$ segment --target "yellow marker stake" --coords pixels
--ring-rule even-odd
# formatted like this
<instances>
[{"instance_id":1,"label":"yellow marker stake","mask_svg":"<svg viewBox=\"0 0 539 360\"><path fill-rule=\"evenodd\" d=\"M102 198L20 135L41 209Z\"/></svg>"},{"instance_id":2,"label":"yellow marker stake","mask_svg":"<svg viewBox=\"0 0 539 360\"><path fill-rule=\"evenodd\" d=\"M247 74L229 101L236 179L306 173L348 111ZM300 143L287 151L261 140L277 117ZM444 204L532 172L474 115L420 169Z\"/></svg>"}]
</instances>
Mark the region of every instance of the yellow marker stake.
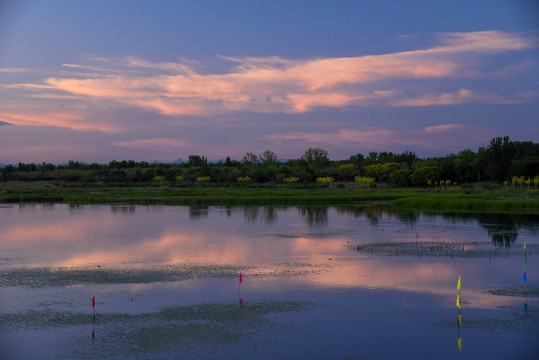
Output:
<instances>
[{"instance_id":1,"label":"yellow marker stake","mask_svg":"<svg viewBox=\"0 0 539 360\"><path fill-rule=\"evenodd\" d=\"M461 308L460 299L460 293L459 295L458 293L457 298L456 304L459 309Z\"/></svg>"},{"instance_id":2,"label":"yellow marker stake","mask_svg":"<svg viewBox=\"0 0 539 360\"><path fill-rule=\"evenodd\" d=\"M460 275L458 279L457 290L460 291L461 287L461 282Z\"/></svg>"},{"instance_id":3,"label":"yellow marker stake","mask_svg":"<svg viewBox=\"0 0 539 360\"><path fill-rule=\"evenodd\" d=\"M462 352L462 340L459 336L458 342L459 352Z\"/></svg>"}]
</instances>

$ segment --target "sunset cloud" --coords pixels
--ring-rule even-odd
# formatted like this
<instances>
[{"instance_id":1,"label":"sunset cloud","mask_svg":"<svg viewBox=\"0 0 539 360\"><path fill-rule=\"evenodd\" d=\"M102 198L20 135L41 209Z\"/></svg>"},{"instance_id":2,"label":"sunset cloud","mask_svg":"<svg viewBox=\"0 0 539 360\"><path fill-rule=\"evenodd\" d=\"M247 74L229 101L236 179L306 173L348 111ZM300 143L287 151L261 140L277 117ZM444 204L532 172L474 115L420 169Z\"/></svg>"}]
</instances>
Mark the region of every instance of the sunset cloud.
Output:
<instances>
[{"instance_id":1,"label":"sunset cloud","mask_svg":"<svg viewBox=\"0 0 539 360\"><path fill-rule=\"evenodd\" d=\"M406 95L408 89L390 82L472 76L482 69L471 69L468 60L478 54L515 51L537 47L537 39L528 35L495 31L480 32L439 34L439 44L427 49L368 56L295 60L278 57L249 57L237 58L220 56L221 60L237 64L231 70L221 73L206 73L199 63L186 61L154 63L133 57L121 59L101 59L94 65L63 64L67 70L89 70L95 73L91 76L69 76L69 71L63 76L48 77L41 83L30 83L9 85L14 88L45 92L42 96L71 98L75 96L98 100L106 100L131 106L154 110L166 115L214 115L224 111L240 111L266 113L277 112L299 113L308 112L318 107L342 108L361 101L359 105L364 106L384 98L391 106L412 106L453 105L472 102L487 103L512 103L516 101L494 94L480 94L472 89L462 88L454 92L444 92L438 95L427 93L417 96ZM383 83L383 89L366 90Z\"/></svg>"},{"instance_id":2,"label":"sunset cloud","mask_svg":"<svg viewBox=\"0 0 539 360\"><path fill-rule=\"evenodd\" d=\"M104 132L114 132L118 130L112 126L89 122L81 115L76 113L55 112L45 113L34 113L15 112L11 113L0 113L0 120L12 125L25 126L40 126L66 128L76 130L87 131L94 130Z\"/></svg>"},{"instance_id":3,"label":"sunset cloud","mask_svg":"<svg viewBox=\"0 0 539 360\"><path fill-rule=\"evenodd\" d=\"M376 128L348 129L342 128L334 131L318 132L296 132L280 134L274 134L268 135L262 138L263 141L268 141L279 144L280 148L287 148L291 146L295 146L299 149L305 148L308 144L316 144L323 147L337 150L341 148L354 149L367 149L377 151L387 151L387 144L404 148L419 147L430 149L441 149L448 145L458 142L470 140L470 134L463 134L458 131L467 127L460 124L441 124L427 127L421 130L413 130L399 131L393 128Z\"/></svg>"},{"instance_id":4,"label":"sunset cloud","mask_svg":"<svg viewBox=\"0 0 539 360\"><path fill-rule=\"evenodd\" d=\"M392 106L410 106L414 107L429 106L444 106L471 103L481 103L504 104L515 104L524 102L524 100L520 98L505 98L496 94L490 93L483 94L475 93L468 89L463 88L455 92L438 94L426 94L416 98L411 98L392 101Z\"/></svg>"},{"instance_id":5,"label":"sunset cloud","mask_svg":"<svg viewBox=\"0 0 539 360\"><path fill-rule=\"evenodd\" d=\"M139 139L126 141L122 141L112 142L111 145L130 148L134 149L145 150L156 150L168 152L174 152L183 151L189 149L193 144L187 141L182 140L173 138L154 138L150 139Z\"/></svg>"},{"instance_id":6,"label":"sunset cloud","mask_svg":"<svg viewBox=\"0 0 539 360\"><path fill-rule=\"evenodd\" d=\"M444 124L442 125L430 126L423 129L423 132L428 133L437 133L451 131L464 128L465 126L461 124Z\"/></svg>"}]
</instances>

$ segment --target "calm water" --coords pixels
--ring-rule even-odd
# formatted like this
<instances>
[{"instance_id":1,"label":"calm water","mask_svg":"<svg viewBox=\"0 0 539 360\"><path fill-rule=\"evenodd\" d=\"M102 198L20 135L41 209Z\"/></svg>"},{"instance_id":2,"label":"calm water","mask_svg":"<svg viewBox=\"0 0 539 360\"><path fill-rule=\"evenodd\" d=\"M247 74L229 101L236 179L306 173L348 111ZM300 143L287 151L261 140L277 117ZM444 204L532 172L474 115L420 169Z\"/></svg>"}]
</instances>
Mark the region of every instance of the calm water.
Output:
<instances>
[{"instance_id":1,"label":"calm water","mask_svg":"<svg viewBox=\"0 0 539 360\"><path fill-rule=\"evenodd\" d=\"M310 207L216 207L20 205L1 205L0 210L0 359L138 358L143 359L361 359L538 359L539 351L539 216L479 215L427 215L416 213L390 213L382 206ZM461 276L460 309L456 306L458 277Z\"/></svg>"}]
</instances>

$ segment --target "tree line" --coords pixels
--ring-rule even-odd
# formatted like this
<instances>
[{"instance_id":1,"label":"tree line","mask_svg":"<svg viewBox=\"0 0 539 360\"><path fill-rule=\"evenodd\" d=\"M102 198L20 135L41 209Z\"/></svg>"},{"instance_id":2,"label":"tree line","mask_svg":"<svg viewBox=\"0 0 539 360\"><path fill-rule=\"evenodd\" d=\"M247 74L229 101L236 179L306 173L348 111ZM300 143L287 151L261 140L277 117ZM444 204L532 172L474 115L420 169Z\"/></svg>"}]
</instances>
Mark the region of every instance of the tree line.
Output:
<instances>
[{"instance_id":1,"label":"tree line","mask_svg":"<svg viewBox=\"0 0 539 360\"><path fill-rule=\"evenodd\" d=\"M343 181L353 181L361 178L374 183L387 183L397 186L425 186L437 184L461 184L479 182L511 183L514 177L532 179L539 175L539 144L528 141L512 141L506 136L493 138L488 145L475 151L468 149L442 157L419 158L415 153L407 151L400 153L372 151L366 155L358 153L345 160L330 160L327 150L317 147L307 149L301 158L280 161L275 153L269 150L259 154L248 152L244 155L242 160L233 160L229 157L217 162L211 162L203 155L189 155L187 162L177 164L140 162L132 160L112 161L107 164L87 163L70 160L67 164L57 165L49 163L7 165L0 169L0 181L58 181L68 183L91 184L124 184L143 185L161 183L184 185L199 182L210 182L219 184L248 183L303 183Z\"/></svg>"}]
</instances>

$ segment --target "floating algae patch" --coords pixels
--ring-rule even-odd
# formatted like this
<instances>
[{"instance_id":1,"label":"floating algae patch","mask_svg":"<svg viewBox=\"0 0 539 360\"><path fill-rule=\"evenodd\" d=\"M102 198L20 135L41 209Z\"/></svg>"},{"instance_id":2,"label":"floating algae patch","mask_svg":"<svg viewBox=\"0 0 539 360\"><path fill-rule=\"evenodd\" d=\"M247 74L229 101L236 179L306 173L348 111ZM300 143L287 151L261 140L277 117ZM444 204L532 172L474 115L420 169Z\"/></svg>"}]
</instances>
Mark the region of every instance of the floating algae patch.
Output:
<instances>
[{"instance_id":1,"label":"floating algae patch","mask_svg":"<svg viewBox=\"0 0 539 360\"><path fill-rule=\"evenodd\" d=\"M539 312L530 307L530 311L526 312L511 311L500 313L500 310L492 310L488 312L493 316L463 316L462 323L462 328L465 329L488 330L497 330L513 332L539 332ZM455 319L446 319L438 323L433 324L435 327L445 329L457 328L456 317L455 315Z\"/></svg>"},{"instance_id":2,"label":"floating algae patch","mask_svg":"<svg viewBox=\"0 0 539 360\"><path fill-rule=\"evenodd\" d=\"M117 268L90 268L84 267L80 268L66 267L29 268L13 269L0 271L0 286L14 286L45 287L70 286L84 284L104 284L145 283L183 281L203 277L233 277L241 270L249 269L249 267L208 265L175 265L166 267L133 269Z\"/></svg>"},{"instance_id":3,"label":"floating algae patch","mask_svg":"<svg viewBox=\"0 0 539 360\"><path fill-rule=\"evenodd\" d=\"M312 307L314 303L291 301L272 301L268 302L256 302L240 308L235 304L208 304L185 307L175 307L165 309L156 315L157 322L146 327L143 332L135 331L129 335L138 343L144 344L145 348L162 349L168 347L176 347L195 346L210 343L236 342L239 337L252 337L262 330L266 332L278 329L284 325L271 320L268 315L277 313L296 312L306 310Z\"/></svg>"},{"instance_id":4,"label":"floating algae patch","mask_svg":"<svg viewBox=\"0 0 539 360\"><path fill-rule=\"evenodd\" d=\"M490 242L390 242L388 243L376 243L353 245L349 246L349 249L362 253L373 255L392 256L427 257L443 257L474 258L520 256L524 256L521 247L496 247ZM539 245L532 244L527 246L529 255L539 253Z\"/></svg>"},{"instance_id":5,"label":"floating algae patch","mask_svg":"<svg viewBox=\"0 0 539 360\"><path fill-rule=\"evenodd\" d=\"M237 304L204 304L168 307L154 313L134 314L108 313L98 315L92 327L91 314L81 313L38 311L29 311L10 314L0 314L0 323L7 325L0 328L0 333L15 330L41 330L70 329L69 334L61 339L65 344L56 344L51 351L56 352L54 358L121 358L142 356L146 358L167 358L170 353L182 353L182 358L192 352L200 356L206 351L215 351L215 348L227 345L238 346L247 344L255 337L263 338L264 335L294 326L289 322L277 321L274 315L305 311L313 307L315 303L296 301L263 301L251 303L240 308ZM90 331L95 329L95 342L88 342ZM209 358L211 354L207 354L203 358Z\"/></svg>"},{"instance_id":6,"label":"floating algae patch","mask_svg":"<svg viewBox=\"0 0 539 360\"><path fill-rule=\"evenodd\" d=\"M251 237L258 238L285 238L296 239L300 238L315 239L323 239L332 238L343 234L349 232L344 230L342 231L315 232L310 232L296 233L292 232L288 233L269 233L253 236Z\"/></svg>"},{"instance_id":7,"label":"floating algae patch","mask_svg":"<svg viewBox=\"0 0 539 360\"><path fill-rule=\"evenodd\" d=\"M34 268L24 268L4 270L0 270L0 287L14 286L37 287L61 287L78 285L111 284L129 284L185 281L204 277L225 278L236 277L240 271L247 275L252 274L263 276L285 276L304 275L325 270L324 266L299 263L279 263L261 267L256 266L212 265L173 265L161 267L145 268L90 268L86 267Z\"/></svg>"},{"instance_id":8,"label":"floating algae patch","mask_svg":"<svg viewBox=\"0 0 539 360\"><path fill-rule=\"evenodd\" d=\"M314 273L319 274L323 272L329 271L332 267L326 264L312 264L308 263L288 262L279 262L257 267L255 274L256 276L273 277L303 276L307 275L311 275Z\"/></svg>"},{"instance_id":9,"label":"floating algae patch","mask_svg":"<svg viewBox=\"0 0 539 360\"><path fill-rule=\"evenodd\" d=\"M526 287L522 286L520 287L509 287L499 288L483 289L482 292L498 296L521 297L528 297L532 298L539 297L539 287L531 286Z\"/></svg>"},{"instance_id":10,"label":"floating algae patch","mask_svg":"<svg viewBox=\"0 0 539 360\"><path fill-rule=\"evenodd\" d=\"M310 302L290 301L260 301L238 308L238 304L202 304L182 306L167 307L158 312L135 314L113 313L103 313L96 316L95 326L105 326L122 323L127 324L143 324L148 327L156 326L179 327L191 324L204 325L229 324L240 322L245 326L255 327L260 324L267 322L263 317L271 313L298 312L311 308L314 304ZM24 328L28 329L53 328L91 324L93 316L89 313L78 313L66 311L62 312L46 310L29 310L15 313L0 313L0 323L4 324L0 328L0 332L16 329Z\"/></svg>"}]
</instances>

